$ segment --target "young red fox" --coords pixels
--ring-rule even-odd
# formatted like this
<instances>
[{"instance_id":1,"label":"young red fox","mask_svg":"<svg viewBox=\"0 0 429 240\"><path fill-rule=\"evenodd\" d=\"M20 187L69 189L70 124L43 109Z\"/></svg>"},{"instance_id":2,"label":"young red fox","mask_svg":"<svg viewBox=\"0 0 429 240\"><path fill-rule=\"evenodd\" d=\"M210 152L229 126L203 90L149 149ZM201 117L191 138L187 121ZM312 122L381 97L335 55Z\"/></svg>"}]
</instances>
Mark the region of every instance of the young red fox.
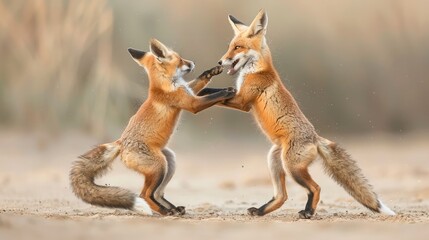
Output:
<instances>
[{"instance_id":1,"label":"young red fox","mask_svg":"<svg viewBox=\"0 0 429 240\"><path fill-rule=\"evenodd\" d=\"M262 9L251 24L247 26L232 16L229 16L229 21L234 31L235 35L230 43L228 50L218 63L228 69L227 73L231 75L240 72L236 82L237 95L231 99L224 101L221 105L247 112L251 110L263 131L273 143L272 147L268 155L268 164L274 188L274 198L259 208L248 208L249 215L264 215L281 207L287 199L285 177L287 170L296 182L308 190L308 200L304 210L300 211L299 215L303 218L310 218L315 212L320 197L320 187L311 177L308 171L308 167L318 156L322 157L326 172L360 203L374 212L379 212L391 215L396 214L380 201L365 178L354 160L341 148L337 144L317 135L314 128L301 111L293 97L283 84L273 65L270 51L267 45L265 37L268 19L265 13ZM208 88L201 91L199 95L216 92L218 90Z\"/></svg>"},{"instance_id":2,"label":"young red fox","mask_svg":"<svg viewBox=\"0 0 429 240\"><path fill-rule=\"evenodd\" d=\"M153 38L150 42L150 52L144 52L130 48L128 51L136 62L145 69L149 76L149 91L147 100L143 103L137 112L130 120L128 125L119 139L113 142L100 145L81 156L79 160L75 161L70 173L70 179L72 188L77 197L88 203L100 206L121 208L137 210L150 215L154 211L163 215L184 214L186 209L182 206L177 207L164 198L164 189L173 176L175 169L175 153L166 147L167 142L172 134L182 109L195 113L205 109L219 102L235 96L235 89L231 88L224 89L218 92L201 97L195 96L210 80L212 76L220 74L223 70L220 66L207 70L196 79L188 83L181 77L194 69L194 62L183 59L179 55ZM145 179L144 186L139 196L126 189L96 185L93 180L107 171L111 163L119 155L126 166L144 175Z\"/></svg>"}]
</instances>

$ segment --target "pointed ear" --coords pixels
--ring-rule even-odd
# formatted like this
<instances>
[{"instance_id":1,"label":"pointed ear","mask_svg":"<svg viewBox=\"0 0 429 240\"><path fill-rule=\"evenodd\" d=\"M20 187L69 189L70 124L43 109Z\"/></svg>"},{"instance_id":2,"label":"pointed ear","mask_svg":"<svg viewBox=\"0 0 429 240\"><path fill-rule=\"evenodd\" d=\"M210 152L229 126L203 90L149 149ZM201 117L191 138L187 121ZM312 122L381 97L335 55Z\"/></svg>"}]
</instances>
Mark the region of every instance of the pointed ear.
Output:
<instances>
[{"instance_id":1,"label":"pointed ear","mask_svg":"<svg viewBox=\"0 0 429 240\"><path fill-rule=\"evenodd\" d=\"M170 57L170 51L166 46L156 39L155 40L154 38L150 40L150 51L156 56L158 60L162 61L165 60Z\"/></svg>"},{"instance_id":2,"label":"pointed ear","mask_svg":"<svg viewBox=\"0 0 429 240\"><path fill-rule=\"evenodd\" d=\"M267 15L263 9L261 9L249 27L248 33L248 37L251 37L260 34L265 34L267 26L268 20L268 19Z\"/></svg>"},{"instance_id":3,"label":"pointed ear","mask_svg":"<svg viewBox=\"0 0 429 240\"><path fill-rule=\"evenodd\" d=\"M228 20L231 26L234 31L234 34L237 35L242 32L248 29L248 26L247 26L243 23L231 15L228 15Z\"/></svg>"},{"instance_id":4,"label":"pointed ear","mask_svg":"<svg viewBox=\"0 0 429 240\"><path fill-rule=\"evenodd\" d=\"M143 58L146 53L146 52L141 51L136 49L130 48L128 48L128 51L134 60L139 60Z\"/></svg>"}]
</instances>

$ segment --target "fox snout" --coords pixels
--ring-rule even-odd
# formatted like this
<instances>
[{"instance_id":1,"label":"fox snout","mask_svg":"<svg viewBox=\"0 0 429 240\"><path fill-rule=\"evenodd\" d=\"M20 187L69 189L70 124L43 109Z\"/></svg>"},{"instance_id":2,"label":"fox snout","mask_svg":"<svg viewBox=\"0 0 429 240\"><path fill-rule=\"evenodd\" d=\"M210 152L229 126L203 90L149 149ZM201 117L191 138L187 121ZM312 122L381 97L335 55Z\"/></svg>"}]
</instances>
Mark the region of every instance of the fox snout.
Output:
<instances>
[{"instance_id":1,"label":"fox snout","mask_svg":"<svg viewBox=\"0 0 429 240\"><path fill-rule=\"evenodd\" d=\"M219 65L223 66L227 66L232 64L235 57L236 59L236 56L235 56L233 57L225 57L221 58L218 62Z\"/></svg>"},{"instance_id":2,"label":"fox snout","mask_svg":"<svg viewBox=\"0 0 429 240\"><path fill-rule=\"evenodd\" d=\"M229 65L231 64L232 58L223 58L219 60L218 63L218 64L222 66Z\"/></svg>"},{"instance_id":3,"label":"fox snout","mask_svg":"<svg viewBox=\"0 0 429 240\"><path fill-rule=\"evenodd\" d=\"M194 70L195 66L194 62L186 60L185 62L184 60L184 64L181 66L181 70L186 72L190 72Z\"/></svg>"},{"instance_id":4,"label":"fox snout","mask_svg":"<svg viewBox=\"0 0 429 240\"><path fill-rule=\"evenodd\" d=\"M234 56L234 58L228 58L230 57L224 58L223 58L217 63L220 65L225 67L228 75L233 75L237 72L248 62L248 58L242 53L239 54Z\"/></svg>"},{"instance_id":5,"label":"fox snout","mask_svg":"<svg viewBox=\"0 0 429 240\"><path fill-rule=\"evenodd\" d=\"M192 71L193 71L195 67L195 66L194 62L190 61L189 67L191 72Z\"/></svg>"}]
</instances>

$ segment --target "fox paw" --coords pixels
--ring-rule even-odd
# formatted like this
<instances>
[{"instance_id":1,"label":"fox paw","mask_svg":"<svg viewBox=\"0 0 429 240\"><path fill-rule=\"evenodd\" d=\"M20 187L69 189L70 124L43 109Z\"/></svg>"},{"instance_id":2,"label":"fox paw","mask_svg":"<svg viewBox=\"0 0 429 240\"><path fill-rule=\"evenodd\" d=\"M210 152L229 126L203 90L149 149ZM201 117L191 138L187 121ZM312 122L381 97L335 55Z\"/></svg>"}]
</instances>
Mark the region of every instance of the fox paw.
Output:
<instances>
[{"instance_id":1,"label":"fox paw","mask_svg":"<svg viewBox=\"0 0 429 240\"><path fill-rule=\"evenodd\" d=\"M173 214L176 215L180 215L180 216L185 214L186 212L185 207L183 206L179 206L170 210L175 213Z\"/></svg>"},{"instance_id":2,"label":"fox paw","mask_svg":"<svg viewBox=\"0 0 429 240\"><path fill-rule=\"evenodd\" d=\"M229 87L225 89L227 92L234 92L235 94L236 90L234 87Z\"/></svg>"},{"instance_id":3,"label":"fox paw","mask_svg":"<svg viewBox=\"0 0 429 240\"><path fill-rule=\"evenodd\" d=\"M236 95L236 91L233 87L232 89L226 89L224 90L226 94L225 95L225 99L229 99L234 97Z\"/></svg>"},{"instance_id":4,"label":"fox paw","mask_svg":"<svg viewBox=\"0 0 429 240\"><path fill-rule=\"evenodd\" d=\"M171 216L175 215L175 211L171 210L173 209L168 209L164 208L166 209L161 209L158 213L163 216Z\"/></svg>"},{"instance_id":5,"label":"fox paw","mask_svg":"<svg viewBox=\"0 0 429 240\"><path fill-rule=\"evenodd\" d=\"M302 210L298 212L300 218L303 219L309 219L315 214L311 211L307 210Z\"/></svg>"},{"instance_id":6,"label":"fox paw","mask_svg":"<svg viewBox=\"0 0 429 240\"><path fill-rule=\"evenodd\" d=\"M210 69L205 71L201 74L199 78L211 79L213 76L218 75L223 72L223 67L221 66L218 66L214 67Z\"/></svg>"},{"instance_id":7,"label":"fox paw","mask_svg":"<svg viewBox=\"0 0 429 240\"><path fill-rule=\"evenodd\" d=\"M254 207L250 207L252 208L248 208L247 211L249 215L254 216L261 216L263 215L259 209Z\"/></svg>"}]
</instances>

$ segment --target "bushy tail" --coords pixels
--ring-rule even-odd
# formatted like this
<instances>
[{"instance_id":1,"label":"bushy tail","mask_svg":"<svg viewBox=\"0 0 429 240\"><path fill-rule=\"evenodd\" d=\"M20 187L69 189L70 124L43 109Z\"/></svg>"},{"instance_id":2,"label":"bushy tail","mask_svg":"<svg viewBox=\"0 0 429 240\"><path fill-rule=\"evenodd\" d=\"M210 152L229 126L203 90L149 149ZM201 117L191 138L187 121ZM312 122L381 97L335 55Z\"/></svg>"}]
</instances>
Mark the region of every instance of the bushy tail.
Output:
<instances>
[{"instance_id":1,"label":"bushy tail","mask_svg":"<svg viewBox=\"0 0 429 240\"><path fill-rule=\"evenodd\" d=\"M106 207L122 208L127 209L134 209L136 206L140 208L143 203L143 212L151 213L149 208L145 202L135 194L128 190L117 187L100 186L94 183L94 179L101 176L106 172L113 161L118 155L120 151L120 145L115 142L111 143L100 145L79 157L79 159L75 161L70 172L70 180L73 191L77 197L90 204Z\"/></svg>"},{"instance_id":2,"label":"bushy tail","mask_svg":"<svg viewBox=\"0 0 429 240\"><path fill-rule=\"evenodd\" d=\"M347 152L336 144L326 139L319 137L318 142L318 151L323 160L325 171L349 193L353 197L360 203L369 209L374 212L387 214L388 215L394 215L396 214L380 201L372 189L372 187L364 176L361 170L356 163Z\"/></svg>"}]
</instances>

